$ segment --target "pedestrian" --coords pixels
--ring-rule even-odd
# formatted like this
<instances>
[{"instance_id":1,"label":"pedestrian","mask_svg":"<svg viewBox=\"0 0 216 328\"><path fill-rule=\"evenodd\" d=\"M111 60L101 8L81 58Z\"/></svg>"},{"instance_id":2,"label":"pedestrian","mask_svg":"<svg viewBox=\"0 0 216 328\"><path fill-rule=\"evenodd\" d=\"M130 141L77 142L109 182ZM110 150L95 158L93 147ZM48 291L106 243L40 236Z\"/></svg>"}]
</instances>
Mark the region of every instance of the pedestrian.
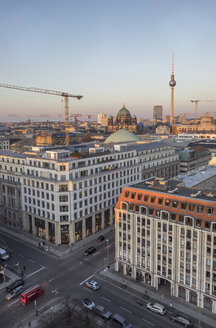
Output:
<instances>
[{"instance_id":1,"label":"pedestrian","mask_svg":"<svg viewBox=\"0 0 216 328\"><path fill-rule=\"evenodd\" d=\"M170 303L170 307L172 310L173 305L171 300Z\"/></svg>"},{"instance_id":2,"label":"pedestrian","mask_svg":"<svg viewBox=\"0 0 216 328\"><path fill-rule=\"evenodd\" d=\"M23 271L25 271L25 263L23 266Z\"/></svg>"}]
</instances>

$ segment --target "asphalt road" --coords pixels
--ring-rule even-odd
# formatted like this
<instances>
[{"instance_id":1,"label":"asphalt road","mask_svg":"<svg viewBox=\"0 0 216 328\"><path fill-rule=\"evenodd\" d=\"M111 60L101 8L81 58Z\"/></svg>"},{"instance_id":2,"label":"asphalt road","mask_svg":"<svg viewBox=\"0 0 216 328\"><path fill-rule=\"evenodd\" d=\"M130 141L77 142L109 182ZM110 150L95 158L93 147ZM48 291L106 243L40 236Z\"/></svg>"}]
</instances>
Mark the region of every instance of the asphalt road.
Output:
<instances>
[{"instance_id":1,"label":"asphalt road","mask_svg":"<svg viewBox=\"0 0 216 328\"><path fill-rule=\"evenodd\" d=\"M119 287L111 283L104 280L98 273L104 266L105 260L107 254L106 241L99 243L91 243L98 248L96 252L88 256L84 256L83 253L88 246L75 251L62 260L29 245L25 245L22 241L16 240L9 236L4 235L0 232L0 237L13 252L10 261L19 262L20 267L25 265L25 287L27 288L37 283L42 285L45 289L44 295L37 300L37 306L39 310L48 302L59 295L68 296L81 299L87 297L91 299L97 304L102 305L111 312L120 314L127 318L133 325L133 327L154 327L159 328L178 327L178 324L171 323L168 312L164 317L148 311L145 307L147 302L142 300L143 306L136 303L138 297ZM5 291L1 291L0 296L0 314L1 320L0 327L11 328L32 315L35 311L35 304L33 302L26 306L22 306L18 298L9 302L5 301ZM99 291L92 291L85 287L85 281L91 277L99 283L100 287ZM114 260L114 233L110 232L106 236L109 240L109 253L110 261Z\"/></svg>"}]
</instances>

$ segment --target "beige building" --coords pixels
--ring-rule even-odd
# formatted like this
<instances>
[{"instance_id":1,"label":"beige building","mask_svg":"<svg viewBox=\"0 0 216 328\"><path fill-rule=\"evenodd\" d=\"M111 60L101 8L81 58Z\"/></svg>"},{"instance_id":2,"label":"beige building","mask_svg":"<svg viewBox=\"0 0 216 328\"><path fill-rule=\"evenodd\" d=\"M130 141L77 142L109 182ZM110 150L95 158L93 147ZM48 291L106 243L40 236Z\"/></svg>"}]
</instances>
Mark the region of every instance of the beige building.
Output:
<instances>
[{"instance_id":1,"label":"beige building","mask_svg":"<svg viewBox=\"0 0 216 328\"><path fill-rule=\"evenodd\" d=\"M211 191L202 191L198 189L181 187L178 181L166 181L162 179L149 179L142 183L124 188L115 209L115 243L116 251L115 256L116 260L115 267L116 271L120 271L124 274L139 280L144 284L148 284L157 289L166 288L170 295L174 296L216 313L216 198L216 194Z\"/></svg>"},{"instance_id":2,"label":"beige building","mask_svg":"<svg viewBox=\"0 0 216 328\"><path fill-rule=\"evenodd\" d=\"M142 181L143 170L149 174L166 163L175 167L178 163L178 155L173 152L173 148L164 143L122 144L111 144L90 148L88 152L80 150L79 157L70 157L70 151L66 148L58 149L54 148L49 150L38 148L38 153L32 154L24 154L7 151L0 151L0 184L1 188L0 209L0 221L21 227L38 237L56 244L72 244L108 227L113 224L113 217L114 207L124 186Z\"/></svg>"}]
</instances>

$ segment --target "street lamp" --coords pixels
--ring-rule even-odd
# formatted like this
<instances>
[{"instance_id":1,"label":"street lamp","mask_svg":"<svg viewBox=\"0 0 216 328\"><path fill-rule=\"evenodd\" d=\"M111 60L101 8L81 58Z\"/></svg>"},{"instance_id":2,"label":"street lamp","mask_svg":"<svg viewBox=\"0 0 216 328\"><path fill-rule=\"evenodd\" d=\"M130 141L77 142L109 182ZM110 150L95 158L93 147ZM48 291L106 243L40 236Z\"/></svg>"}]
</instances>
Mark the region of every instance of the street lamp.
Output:
<instances>
[{"instance_id":1,"label":"street lamp","mask_svg":"<svg viewBox=\"0 0 216 328\"><path fill-rule=\"evenodd\" d=\"M109 241L110 240L106 239L107 245L107 268L109 268Z\"/></svg>"}]
</instances>

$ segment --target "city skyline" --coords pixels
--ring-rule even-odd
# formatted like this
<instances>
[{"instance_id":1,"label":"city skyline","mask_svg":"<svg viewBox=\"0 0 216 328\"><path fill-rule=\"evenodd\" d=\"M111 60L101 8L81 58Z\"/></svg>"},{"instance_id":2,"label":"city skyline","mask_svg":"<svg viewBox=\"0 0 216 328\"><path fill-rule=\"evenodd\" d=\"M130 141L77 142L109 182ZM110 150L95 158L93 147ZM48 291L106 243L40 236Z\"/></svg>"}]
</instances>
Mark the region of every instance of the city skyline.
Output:
<instances>
[{"instance_id":1,"label":"city skyline","mask_svg":"<svg viewBox=\"0 0 216 328\"><path fill-rule=\"evenodd\" d=\"M169 83L172 66L172 50L175 49L175 76L177 83L175 90L175 115L182 113L194 113L194 107L190 100L195 99L216 100L214 92L216 63L215 62L216 46L212 41L215 33L216 25L214 17L216 6L215 1L171 1L167 0L162 3L158 1L115 1L105 2L96 0L90 2L62 1L64 2L53 1L30 3L26 1L2 4L0 16L2 49L1 56L1 82L16 85L56 90L85 95L81 101L70 100L70 113L97 114L101 112L115 115L124 102L129 111L139 117L152 118L153 105L163 105L165 115L170 115L170 90ZM9 120L8 115L21 113L54 115L63 114L63 106L60 97L56 97L0 88L1 99L0 114L1 120ZM215 112L216 102L198 104L198 116L205 111Z\"/></svg>"}]
</instances>

